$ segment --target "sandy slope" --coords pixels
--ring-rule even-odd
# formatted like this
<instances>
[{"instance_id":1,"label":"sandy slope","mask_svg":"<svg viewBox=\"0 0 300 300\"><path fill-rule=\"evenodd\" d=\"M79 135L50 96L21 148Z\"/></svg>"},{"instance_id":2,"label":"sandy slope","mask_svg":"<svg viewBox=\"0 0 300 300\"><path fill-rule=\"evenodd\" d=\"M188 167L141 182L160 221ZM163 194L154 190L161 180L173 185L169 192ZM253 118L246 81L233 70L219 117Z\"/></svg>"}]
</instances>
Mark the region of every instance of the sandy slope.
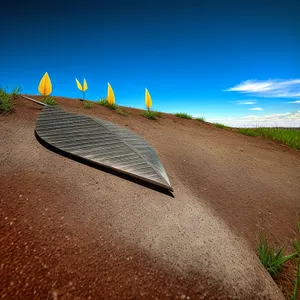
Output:
<instances>
[{"instance_id":1,"label":"sandy slope","mask_svg":"<svg viewBox=\"0 0 300 300\"><path fill-rule=\"evenodd\" d=\"M174 198L113 175L98 170L53 153L38 143L34 135L34 125L41 107L20 98L17 102L15 114L0 117L0 241L0 295L10 299L129 299L283 299L280 290L259 263L255 250L260 229L279 242L289 243L295 236L296 224L300 210L300 152L261 138L254 138L223 130L195 121L179 119L173 116L167 116L155 122L143 118L138 110L126 109L130 116L123 117L103 107L95 106L89 110L84 109L79 101L59 98L59 104L69 110L95 115L127 127L143 137L154 147L166 169L174 189Z\"/></svg>"}]
</instances>

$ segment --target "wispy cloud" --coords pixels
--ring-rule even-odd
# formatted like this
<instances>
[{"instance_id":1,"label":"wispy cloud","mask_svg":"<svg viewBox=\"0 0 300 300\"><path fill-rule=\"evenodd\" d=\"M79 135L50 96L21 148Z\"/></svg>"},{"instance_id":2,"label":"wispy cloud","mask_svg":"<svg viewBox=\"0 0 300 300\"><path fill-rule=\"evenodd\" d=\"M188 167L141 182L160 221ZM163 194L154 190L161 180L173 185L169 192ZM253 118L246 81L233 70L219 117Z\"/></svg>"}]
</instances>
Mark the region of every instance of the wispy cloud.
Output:
<instances>
[{"instance_id":1,"label":"wispy cloud","mask_svg":"<svg viewBox=\"0 0 300 300\"><path fill-rule=\"evenodd\" d=\"M295 100L297 101L285 102L286 103L291 103L296 104L300 104L300 100Z\"/></svg>"},{"instance_id":2,"label":"wispy cloud","mask_svg":"<svg viewBox=\"0 0 300 300\"><path fill-rule=\"evenodd\" d=\"M299 111L295 113L288 112L286 113L277 113L266 115L260 116L252 115L241 117L241 119L256 119L265 120L269 120L284 119L282 118L288 119L292 117L293 116L300 116L300 111Z\"/></svg>"},{"instance_id":3,"label":"wispy cloud","mask_svg":"<svg viewBox=\"0 0 300 300\"><path fill-rule=\"evenodd\" d=\"M250 108L250 110L258 111L262 111L263 109L259 107L254 107L256 108Z\"/></svg>"},{"instance_id":4,"label":"wispy cloud","mask_svg":"<svg viewBox=\"0 0 300 300\"><path fill-rule=\"evenodd\" d=\"M296 112L279 113L259 116L255 115L250 115L242 117L236 118L225 118L211 119L207 119L208 122L216 122L221 123L228 126L237 127L257 127L255 126L270 127L278 126L287 127L300 127L300 110Z\"/></svg>"},{"instance_id":5,"label":"wispy cloud","mask_svg":"<svg viewBox=\"0 0 300 300\"><path fill-rule=\"evenodd\" d=\"M252 105L257 103L257 101L255 100L251 100L253 101L237 101L237 104L242 105Z\"/></svg>"},{"instance_id":6,"label":"wispy cloud","mask_svg":"<svg viewBox=\"0 0 300 300\"><path fill-rule=\"evenodd\" d=\"M272 98L291 98L300 97L300 79L292 79L288 80L278 79L270 79L265 81L253 80L248 80L234 86L223 91L230 91L243 93L248 94L256 95L261 97Z\"/></svg>"}]
</instances>

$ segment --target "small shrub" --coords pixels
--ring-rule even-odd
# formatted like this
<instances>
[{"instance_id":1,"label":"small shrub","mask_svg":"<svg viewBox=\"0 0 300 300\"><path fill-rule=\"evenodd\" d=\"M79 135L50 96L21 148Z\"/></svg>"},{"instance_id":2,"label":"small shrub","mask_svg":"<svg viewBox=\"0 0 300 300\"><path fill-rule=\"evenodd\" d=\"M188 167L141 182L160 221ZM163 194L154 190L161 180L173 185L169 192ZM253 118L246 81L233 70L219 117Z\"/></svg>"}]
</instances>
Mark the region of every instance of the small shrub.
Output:
<instances>
[{"instance_id":1,"label":"small shrub","mask_svg":"<svg viewBox=\"0 0 300 300\"><path fill-rule=\"evenodd\" d=\"M84 108L88 109L92 107L92 102L88 101L84 101L83 105L84 107Z\"/></svg>"},{"instance_id":2,"label":"small shrub","mask_svg":"<svg viewBox=\"0 0 300 300\"><path fill-rule=\"evenodd\" d=\"M13 106L12 99L13 101L12 96L11 94L7 93L6 89L0 88L0 111L4 111L8 112L8 111L12 110Z\"/></svg>"},{"instance_id":3,"label":"small shrub","mask_svg":"<svg viewBox=\"0 0 300 300\"><path fill-rule=\"evenodd\" d=\"M56 98L54 98L51 96L47 96L41 101L44 103L48 105L57 105L57 103L55 99Z\"/></svg>"},{"instance_id":4,"label":"small shrub","mask_svg":"<svg viewBox=\"0 0 300 300\"><path fill-rule=\"evenodd\" d=\"M156 120L158 116L158 113L154 111L144 111L142 114L142 116L151 120Z\"/></svg>"},{"instance_id":5,"label":"small shrub","mask_svg":"<svg viewBox=\"0 0 300 300\"><path fill-rule=\"evenodd\" d=\"M175 116L186 119L192 119L194 118L190 115L186 113L182 113L178 112L180 113L174 113Z\"/></svg>"}]
</instances>

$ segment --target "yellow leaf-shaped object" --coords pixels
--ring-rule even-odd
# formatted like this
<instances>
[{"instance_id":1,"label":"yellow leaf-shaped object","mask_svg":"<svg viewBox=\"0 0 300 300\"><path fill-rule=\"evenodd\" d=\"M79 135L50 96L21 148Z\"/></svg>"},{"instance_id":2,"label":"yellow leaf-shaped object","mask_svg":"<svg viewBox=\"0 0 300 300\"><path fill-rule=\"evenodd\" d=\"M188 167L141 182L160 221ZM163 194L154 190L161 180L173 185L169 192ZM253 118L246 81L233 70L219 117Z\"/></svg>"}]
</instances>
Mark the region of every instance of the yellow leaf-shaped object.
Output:
<instances>
[{"instance_id":1,"label":"yellow leaf-shaped object","mask_svg":"<svg viewBox=\"0 0 300 300\"><path fill-rule=\"evenodd\" d=\"M83 85L83 91L86 91L88 88L88 86L86 81L84 78Z\"/></svg>"},{"instance_id":2,"label":"yellow leaf-shaped object","mask_svg":"<svg viewBox=\"0 0 300 300\"><path fill-rule=\"evenodd\" d=\"M113 90L110 84L108 82L108 89L107 100L110 105L116 104L115 103L115 98Z\"/></svg>"},{"instance_id":3,"label":"yellow leaf-shaped object","mask_svg":"<svg viewBox=\"0 0 300 300\"><path fill-rule=\"evenodd\" d=\"M79 81L75 78L77 86L79 90L83 91L83 89Z\"/></svg>"},{"instance_id":4,"label":"yellow leaf-shaped object","mask_svg":"<svg viewBox=\"0 0 300 300\"><path fill-rule=\"evenodd\" d=\"M46 72L40 81L38 88L38 90L43 96L47 96L51 94L52 90L52 84L49 76L47 72Z\"/></svg>"},{"instance_id":5,"label":"yellow leaf-shaped object","mask_svg":"<svg viewBox=\"0 0 300 300\"><path fill-rule=\"evenodd\" d=\"M145 102L146 106L148 109L149 111L152 105L152 100L150 95L146 87L145 90Z\"/></svg>"}]
</instances>

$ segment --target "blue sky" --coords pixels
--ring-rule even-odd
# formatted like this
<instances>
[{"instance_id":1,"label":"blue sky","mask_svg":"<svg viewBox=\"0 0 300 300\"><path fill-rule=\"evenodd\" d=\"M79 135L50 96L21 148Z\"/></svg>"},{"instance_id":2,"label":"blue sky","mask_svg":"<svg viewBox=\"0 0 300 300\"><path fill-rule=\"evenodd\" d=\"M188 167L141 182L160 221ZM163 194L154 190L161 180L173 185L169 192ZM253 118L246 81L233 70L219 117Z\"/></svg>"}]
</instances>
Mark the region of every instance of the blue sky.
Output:
<instances>
[{"instance_id":1,"label":"blue sky","mask_svg":"<svg viewBox=\"0 0 300 300\"><path fill-rule=\"evenodd\" d=\"M168 112L186 112L196 116L203 116L208 120L234 125L253 124L259 122L274 122L300 127L300 1L273 1L266 5L261 1L252 1L248 3L241 1L143 1L112 1L101 3L94 1L76 2L58 1L34 3L29 0L24 7L15 7L8 2L2 9L0 24L1 43L0 48L0 85L10 89L21 84L24 93L38 94L37 87L42 76L47 70L53 85L53 95L78 98L82 95L76 87L75 77L81 81L86 78L89 88L85 95L87 99L96 100L107 95L107 81L113 87L118 105L144 108L144 92L145 86L149 91L153 101L153 109Z\"/></svg>"}]
</instances>

